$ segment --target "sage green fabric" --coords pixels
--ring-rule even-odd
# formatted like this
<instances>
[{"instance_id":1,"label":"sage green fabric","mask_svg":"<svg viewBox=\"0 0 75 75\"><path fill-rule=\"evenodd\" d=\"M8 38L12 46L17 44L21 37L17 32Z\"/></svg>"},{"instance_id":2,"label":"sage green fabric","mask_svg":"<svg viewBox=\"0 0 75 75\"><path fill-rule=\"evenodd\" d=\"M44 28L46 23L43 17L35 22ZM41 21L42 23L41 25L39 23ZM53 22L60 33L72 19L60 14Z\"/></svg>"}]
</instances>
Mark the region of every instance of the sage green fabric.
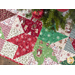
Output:
<instances>
[{"instance_id":1,"label":"sage green fabric","mask_svg":"<svg viewBox=\"0 0 75 75\"><path fill-rule=\"evenodd\" d=\"M2 28L0 26L0 37L1 39L5 39L4 35L2 31Z\"/></svg>"},{"instance_id":2,"label":"sage green fabric","mask_svg":"<svg viewBox=\"0 0 75 75\"><path fill-rule=\"evenodd\" d=\"M53 52L52 48L49 47L50 45L47 46L47 43L46 43L42 41L43 43L44 44L40 44L40 41L42 40L38 39L37 40L37 41L34 47L34 51L33 54L35 59L38 63L38 65L41 65L43 62L45 57L46 58L50 57L50 58L54 60L52 61L58 62L56 56L53 56L52 53ZM42 53L40 57L37 56L37 50L40 48L38 47L42 47L41 51L42 49Z\"/></svg>"},{"instance_id":3,"label":"sage green fabric","mask_svg":"<svg viewBox=\"0 0 75 75\"><path fill-rule=\"evenodd\" d=\"M54 43L68 37L68 36L62 34L57 32L52 31L48 31L48 30L42 27L42 29L38 38L39 39L45 42L50 44L53 43Z\"/></svg>"}]
</instances>

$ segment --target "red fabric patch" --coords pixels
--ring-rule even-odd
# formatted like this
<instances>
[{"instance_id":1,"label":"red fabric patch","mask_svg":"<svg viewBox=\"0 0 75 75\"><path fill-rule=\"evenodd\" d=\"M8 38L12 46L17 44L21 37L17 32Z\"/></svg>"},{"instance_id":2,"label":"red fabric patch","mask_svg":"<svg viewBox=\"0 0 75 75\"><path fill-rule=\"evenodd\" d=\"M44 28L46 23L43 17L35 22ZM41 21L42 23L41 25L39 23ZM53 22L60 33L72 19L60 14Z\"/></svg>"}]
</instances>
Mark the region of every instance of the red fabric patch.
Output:
<instances>
[{"instance_id":1,"label":"red fabric patch","mask_svg":"<svg viewBox=\"0 0 75 75\"><path fill-rule=\"evenodd\" d=\"M37 40L36 38L32 36L25 33L24 33L22 34L21 34L12 38L7 40L7 41L11 42L16 45L18 45L18 48L13 59L14 59L21 56L26 54L32 52L35 44Z\"/></svg>"},{"instance_id":2,"label":"red fabric patch","mask_svg":"<svg viewBox=\"0 0 75 75\"><path fill-rule=\"evenodd\" d=\"M72 44L74 50L75 52L75 39L70 37L69 38Z\"/></svg>"},{"instance_id":3,"label":"red fabric patch","mask_svg":"<svg viewBox=\"0 0 75 75\"><path fill-rule=\"evenodd\" d=\"M2 21L6 19L15 15L15 14L11 12L6 10L7 9L0 9L0 21Z\"/></svg>"},{"instance_id":4,"label":"red fabric patch","mask_svg":"<svg viewBox=\"0 0 75 75\"><path fill-rule=\"evenodd\" d=\"M32 52L35 44L37 40L36 36L37 37L38 37L40 32L42 28L42 23L41 22L37 20L36 22L32 21L32 17L31 20L25 18L18 15L20 21L24 20L23 21L22 25L21 23L23 29L25 33L19 35L7 40L7 41L11 42L16 45L18 45L18 48L15 54L13 59L14 59L21 56L26 54ZM30 35L27 33L31 32L31 35Z\"/></svg>"},{"instance_id":5,"label":"red fabric patch","mask_svg":"<svg viewBox=\"0 0 75 75\"><path fill-rule=\"evenodd\" d=\"M23 19L23 23L21 24L23 29L25 33L27 33L31 32L31 36L38 37L42 28L42 21L41 23L38 19L36 22L32 21L32 19L30 20L22 17L18 15L18 16L21 22Z\"/></svg>"},{"instance_id":6,"label":"red fabric patch","mask_svg":"<svg viewBox=\"0 0 75 75\"><path fill-rule=\"evenodd\" d=\"M72 43L72 45L74 49L75 52L75 38Z\"/></svg>"}]
</instances>

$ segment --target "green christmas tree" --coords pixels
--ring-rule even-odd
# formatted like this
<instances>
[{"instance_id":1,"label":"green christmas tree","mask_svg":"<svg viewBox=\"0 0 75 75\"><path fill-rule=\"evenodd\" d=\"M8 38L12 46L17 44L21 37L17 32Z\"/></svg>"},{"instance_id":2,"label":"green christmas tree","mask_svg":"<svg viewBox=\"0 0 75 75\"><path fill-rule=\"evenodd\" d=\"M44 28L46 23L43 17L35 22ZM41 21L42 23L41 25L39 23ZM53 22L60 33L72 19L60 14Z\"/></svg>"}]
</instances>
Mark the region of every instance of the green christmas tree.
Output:
<instances>
[{"instance_id":1,"label":"green christmas tree","mask_svg":"<svg viewBox=\"0 0 75 75\"><path fill-rule=\"evenodd\" d=\"M75 16L74 18L75 14L75 9L69 9L67 13L63 16L63 12L61 12L56 9L43 9L44 10L43 13L42 17L38 20L41 20L43 24L43 27L48 28L49 32L50 30L54 30L55 31L59 29L59 24L61 28L64 29L65 29L65 24L67 23L66 20L68 18L72 19L72 23L74 26L75 22ZM41 9L32 9L31 12L26 14L26 17L31 17L32 16L32 12L36 11L37 12L41 10ZM18 9L20 11L25 10L27 9ZM56 27L56 29L54 28ZM38 14L39 14L39 13L38 12ZM55 27L54 26L55 24Z\"/></svg>"}]
</instances>

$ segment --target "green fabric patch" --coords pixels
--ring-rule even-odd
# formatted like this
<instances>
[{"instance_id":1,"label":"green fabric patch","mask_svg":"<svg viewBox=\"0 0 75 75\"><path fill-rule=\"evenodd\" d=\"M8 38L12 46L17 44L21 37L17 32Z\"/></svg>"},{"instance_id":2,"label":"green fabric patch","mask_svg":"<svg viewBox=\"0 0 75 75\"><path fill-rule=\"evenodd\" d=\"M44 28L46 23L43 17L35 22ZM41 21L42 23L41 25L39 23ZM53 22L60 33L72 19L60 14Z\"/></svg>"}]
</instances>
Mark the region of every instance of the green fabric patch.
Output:
<instances>
[{"instance_id":1,"label":"green fabric patch","mask_svg":"<svg viewBox=\"0 0 75 75\"><path fill-rule=\"evenodd\" d=\"M68 37L68 36L62 34L57 32L52 31L48 31L48 30L42 27L40 34L38 38L39 39L50 44L53 43L54 43Z\"/></svg>"},{"instance_id":2,"label":"green fabric patch","mask_svg":"<svg viewBox=\"0 0 75 75\"><path fill-rule=\"evenodd\" d=\"M59 64L66 65L75 65L75 56L72 58L74 58L74 62L71 64L67 63L67 60L64 61Z\"/></svg>"},{"instance_id":3,"label":"green fabric patch","mask_svg":"<svg viewBox=\"0 0 75 75\"><path fill-rule=\"evenodd\" d=\"M3 31L2 33L2 28L0 26L0 37L1 39L5 39L4 36Z\"/></svg>"},{"instance_id":4,"label":"green fabric patch","mask_svg":"<svg viewBox=\"0 0 75 75\"><path fill-rule=\"evenodd\" d=\"M47 43L46 43L41 40L38 39L34 47L34 51L33 54L35 59L38 63L38 65L41 65L43 62L45 57L46 58L51 57L49 58L53 59L53 61L58 62L56 56L53 56L52 53L53 52L52 48L48 47L51 45Z\"/></svg>"}]
</instances>

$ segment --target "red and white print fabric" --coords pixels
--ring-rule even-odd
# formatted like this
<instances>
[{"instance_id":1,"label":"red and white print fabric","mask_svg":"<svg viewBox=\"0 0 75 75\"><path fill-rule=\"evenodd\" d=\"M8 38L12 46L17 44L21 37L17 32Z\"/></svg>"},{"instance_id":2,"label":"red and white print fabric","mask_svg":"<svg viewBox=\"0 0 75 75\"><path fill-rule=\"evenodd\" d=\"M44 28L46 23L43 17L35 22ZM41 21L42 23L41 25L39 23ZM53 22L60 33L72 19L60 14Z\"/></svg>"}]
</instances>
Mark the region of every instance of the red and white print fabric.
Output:
<instances>
[{"instance_id":1,"label":"red and white print fabric","mask_svg":"<svg viewBox=\"0 0 75 75\"><path fill-rule=\"evenodd\" d=\"M38 37L40 32L42 28L42 21L41 23L38 19L36 22L32 21L32 17L31 20L24 18L18 15L18 16L21 22L23 19L23 23L21 24L23 29L25 33L31 33L31 36Z\"/></svg>"},{"instance_id":2,"label":"red and white print fabric","mask_svg":"<svg viewBox=\"0 0 75 75\"><path fill-rule=\"evenodd\" d=\"M14 59L21 56L31 52L33 51L33 48L35 44L37 39L34 37L25 33L24 33L22 34L21 34L17 36L7 40L7 41L11 42L16 45L18 45L18 48L13 59Z\"/></svg>"},{"instance_id":3,"label":"red and white print fabric","mask_svg":"<svg viewBox=\"0 0 75 75\"><path fill-rule=\"evenodd\" d=\"M24 31L25 32L21 34L12 38L7 40L7 41L11 42L16 45L18 45L18 48L15 54L13 59L14 59L21 56L26 54L32 52L35 44L37 40L37 36L38 37L40 32L42 28L42 23L41 22L37 20L36 22L33 22L31 18L31 20L25 18L18 15L20 21L23 21L23 23L21 24ZM28 34L30 31L31 35ZM26 30L25 31L25 29L26 29Z\"/></svg>"}]
</instances>

